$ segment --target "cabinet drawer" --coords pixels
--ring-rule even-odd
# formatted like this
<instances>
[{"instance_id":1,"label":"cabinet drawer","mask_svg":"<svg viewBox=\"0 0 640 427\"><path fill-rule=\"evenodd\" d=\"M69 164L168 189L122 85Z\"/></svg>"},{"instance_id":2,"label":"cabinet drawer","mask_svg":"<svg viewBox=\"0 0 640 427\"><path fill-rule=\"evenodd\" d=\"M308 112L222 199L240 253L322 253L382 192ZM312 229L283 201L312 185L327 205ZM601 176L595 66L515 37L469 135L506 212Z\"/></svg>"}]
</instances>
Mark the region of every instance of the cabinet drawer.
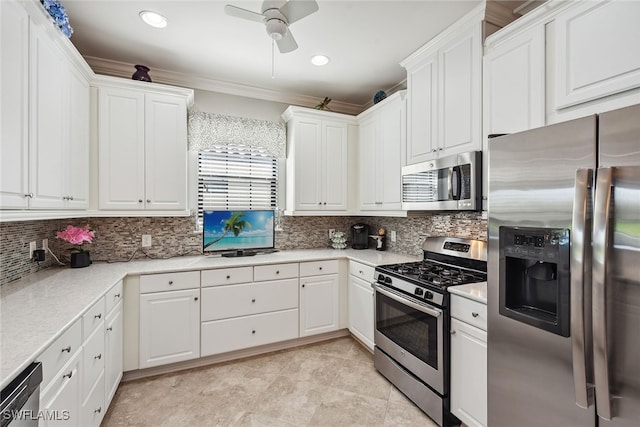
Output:
<instances>
[{"instance_id":1,"label":"cabinet drawer","mask_svg":"<svg viewBox=\"0 0 640 427\"><path fill-rule=\"evenodd\" d=\"M330 274L334 274L338 273L338 260L326 260L324 261L320 261L308 262L300 263L300 276L302 277Z\"/></svg>"},{"instance_id":2,"label":"cabinet drawer","mask_svg":"<svg viewBox=\"0 0 640 427\"><path fill-rule=\"evenodd\" d=\"M171 291L196 288L200 287L200 271L191 271L189 272L167 273L160 274L144 275L140 276L140 294L155 292Z\"/></svg>"},{"instance_id":3,"label":"cabinet drawer","mask_svg":"<svg viewBox=\"0 0 640 427\"><path fill-rule=\"evenodd\" d=\"M105 344L104 321L98 327L94 332L83 344L83 362L82 366L83 372L82 376L83 380L82 395L85 396L89 393L99 376L104 372L105 360Z\"/></svg>"},{"instance_id":4,"label":"cabinet drawer","mask_svg":"<svg viewBox=\"0 0 640 427\"><path fill-rule=\"evenodd\" d=\"M105 298L103 297L88 310L82 317L82 337L84 341L90 336L95 329L99 325L104 321L106 315L105 308Z\"/></svg>"},{"instance_id":5,"label":"cabinet drawer","mask_svg":"<svg viewBox=\"0 0 640 427\"><path fill-rule=\"evenodd\" d=\"M359 263L358 262L350 261L349 264L350 274L371 283L374 281L374 268L370 266Z\"/></svg>"},{"instance_id":6,"label":"cabinet drawer","mask_svg":"<svg viewBox=\"0 0 640 427\"><path fill-rule=\"evenodd\" d=\"M106 295L106 313L110 313L113 307L114 307L122 300L123 294L123 281L121 280L108 291Z\"/></svg>"},{"instance_id":7,"label":"cabinet drawer","mask_svg":"<svg viewBox=\"0 0 640 427\"><path fill-rule=\"evenodd\" d=\"M81 347L82 339L82 331L81 320L78 320L68 329L36 359L42 362L43 366L43 373L42 390L44 390L57 372L69 361L76 351Z\"/></svg>"},{"instance_id":8,"label":"cabinet drawer","mask_svg":"<svg viewBox=\"0 0 640 427\"><path fill-rule=\"evenodd\" d=\"M211 270L202 271L201 276L201 282L203 287L224 285L245 283L249 283L253 281L253 267L240 267L236 268L230 268Z\"/></svg>"},{"instance_id":9,"label":"cabinet drawer","mask_svg":"<svg viewBox=\"0 0 640 427\"><path fill-rule=\"evenodd\" d=\"M201 317L202 321L209 321L275 311L298 308L298 278L248 284L221 286L202 289L202 296Z\"/></svg>"},{"instance_id":10,"label":"cabinet drawer","mask_svg":"<svg viewBox=\"0 0 640 427\"><path fill-rule=\"evenodd\" d=\"M254 267L254 281L263 281L281 279L294 278L298 277L298 263L291 263L289 264L263 265Z\"/></svg>"},{"instance_id":11,"label":"cabinet drawer","mask_svg":"<svg viewBox=\"0 0 640 427\"><path fill-rule=\"evenodd\" d=\"M201 356L205 356L282 341L298 337L298 309L283 311L209 322L202 323L201 334Z\"/></svg>"},{"instance_id":12,"label":"cabinet drawer","mask_svg":"<svg viewBox=\"0 0 640 427\"><path fill-rule=\"evenodd\" d=\"M486 305L479 302L456 295L451 295L451 317L456 318L471 325L475 326L485 331L487 330L487 310Z\"/></svg>"},{"instance_id":13,"label":"cabinet drawer","mask_svg":"<svg viewBox=\"0 0 640 427\"><path fill-rule=\"evenodd\" d=\"M86 399L84 399L81 409L81 418L83 427L99 427L106 411L105 396L105 379L104 375L100 375L100 379L95 383L93 389L91 389Z\"/></svg>"}]
</instances>

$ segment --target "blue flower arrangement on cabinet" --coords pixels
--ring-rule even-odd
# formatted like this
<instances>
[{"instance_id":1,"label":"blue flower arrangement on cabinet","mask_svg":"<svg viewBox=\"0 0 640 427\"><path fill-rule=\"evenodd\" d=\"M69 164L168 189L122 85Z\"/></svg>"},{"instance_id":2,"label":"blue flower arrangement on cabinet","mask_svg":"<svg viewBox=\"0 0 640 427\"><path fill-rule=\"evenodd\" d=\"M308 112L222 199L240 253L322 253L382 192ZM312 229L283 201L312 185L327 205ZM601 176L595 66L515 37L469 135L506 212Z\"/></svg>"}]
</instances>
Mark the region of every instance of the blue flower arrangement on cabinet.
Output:
<instances>
[{"instance_id":1,"label":"blue flower arrangement on cabinet","mask_svg":"<svg viewBox=\"0 0 640 427\"><path fill-rule=\"evenodd\" d=\"M61 3L57 0L40 0L44 8L49 14L53 19L64 35L69 39L73 33L73 28L70 26L68 16L64 8Z\"/></svg>"}]
</instances>

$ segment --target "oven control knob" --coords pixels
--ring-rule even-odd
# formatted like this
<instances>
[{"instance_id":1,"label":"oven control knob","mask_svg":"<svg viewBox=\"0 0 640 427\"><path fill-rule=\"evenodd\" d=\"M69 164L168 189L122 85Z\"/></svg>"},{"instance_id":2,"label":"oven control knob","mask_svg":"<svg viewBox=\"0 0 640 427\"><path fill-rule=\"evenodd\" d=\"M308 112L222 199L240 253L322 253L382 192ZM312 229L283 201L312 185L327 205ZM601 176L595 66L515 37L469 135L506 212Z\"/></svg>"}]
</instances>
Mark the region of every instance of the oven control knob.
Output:
<instances>
[{"instance_id":1,"label":"oven control knob","mask_svg":"<svg viewBox=\"0 0 640 427\"><path fill-rule=\"evenodd\" d=\"M392 278L388 276L384 278L384 282L388 284L391 284L392 282Z\"/></svg>"},{"instance_id":2,"label":"oven control knob","mask_svg":"<svg viewBox=\"0 0 640 427\"><path fill-rule=\"evenodd\" d=\"M380 282L384 282L385 276L383 274L379 274L377 278L378 281Z\"/></svg>"},{"instance_id":3,"label":"oven control knob","mask_svg":"<svg viewBox=\"0 0 640 427\"><path fill-rule=\"evenodd\" d=\"M433 299L433 293L429 291L426 291L424 296L426 300L427 299Z\"/></svg>"},{"instance_id":4,"label":"oven control knob","mask_svg":"<svg viewBox=\"0 0 640 427\"><path fill-rule=\"evenodd\" d=\"M414 290L414 294L417 296L422 296L423 294L423 289L421 288L417 288Z\"/></svg>"}]
</instances>

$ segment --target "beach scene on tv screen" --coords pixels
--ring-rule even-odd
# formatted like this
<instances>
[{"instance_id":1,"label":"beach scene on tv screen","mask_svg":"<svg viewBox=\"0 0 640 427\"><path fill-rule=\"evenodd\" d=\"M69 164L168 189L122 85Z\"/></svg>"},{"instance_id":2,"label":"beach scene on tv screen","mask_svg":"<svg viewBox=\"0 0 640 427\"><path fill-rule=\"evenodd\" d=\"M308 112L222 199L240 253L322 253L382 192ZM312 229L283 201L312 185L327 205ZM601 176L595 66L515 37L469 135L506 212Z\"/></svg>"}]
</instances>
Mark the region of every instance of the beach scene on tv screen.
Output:
<instances>
[{"instance_id":1,"label":"beach scene on tv screen","mask_svg":"<svg viewBox=\"0 0 640 427\"><path fill-rule=\"evenodd\" d=\"M203 247L205 251L266 248L271 248L273 244L273 211L204 211Z\"/></svg>"}]
</instances>

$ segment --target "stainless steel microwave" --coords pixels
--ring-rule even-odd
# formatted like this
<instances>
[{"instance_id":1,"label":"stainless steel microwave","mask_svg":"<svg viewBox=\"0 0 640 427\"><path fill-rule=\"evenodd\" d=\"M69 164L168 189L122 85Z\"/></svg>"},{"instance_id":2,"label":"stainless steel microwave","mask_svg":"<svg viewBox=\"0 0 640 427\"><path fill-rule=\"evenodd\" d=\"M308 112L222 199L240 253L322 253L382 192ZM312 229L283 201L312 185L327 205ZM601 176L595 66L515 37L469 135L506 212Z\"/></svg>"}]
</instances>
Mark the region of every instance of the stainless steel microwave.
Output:
<instances>
[{"instance_id":1,"label":"stainless steel microwave","mask_svg":"<svg viewBox=\"0 0 640 427\"><path fill-rule=\"evenodd\" d=\"M455 210L480 210L482 205L481 201L482 193L481 185L482 179L482 151L474 151L441 158L402 167L402 209L409 211L425 211L436 210L440 211Z\"/></svg>"}]
</instances>

